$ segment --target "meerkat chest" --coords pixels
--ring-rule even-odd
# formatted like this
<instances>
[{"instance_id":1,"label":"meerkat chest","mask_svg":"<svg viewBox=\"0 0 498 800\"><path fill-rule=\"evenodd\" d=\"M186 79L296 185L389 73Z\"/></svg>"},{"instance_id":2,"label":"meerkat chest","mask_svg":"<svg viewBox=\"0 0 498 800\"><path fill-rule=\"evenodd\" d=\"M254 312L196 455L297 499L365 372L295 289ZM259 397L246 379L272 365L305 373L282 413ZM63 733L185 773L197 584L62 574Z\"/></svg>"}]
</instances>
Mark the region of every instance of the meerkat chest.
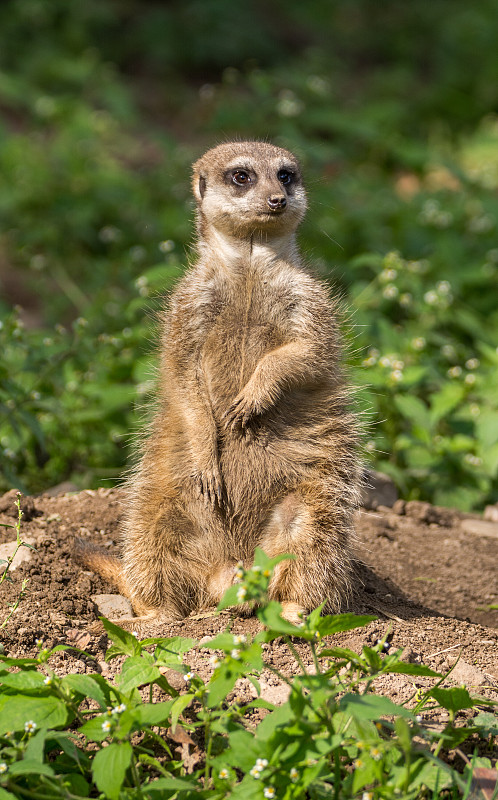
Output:
<instances>
[{"instance_id":1,"label":"meerkat chest","mask_svg":"<svg viewBox=\"0 0 498 800\"><path fill-rule=\"evenodd\" d=\"M292 338L292 314L295 307L295 300L289 287L272 285L270 281L247 282L239 291L225 291L213 288L212 315L206 327L206 334L203 350L203 360L210 377L214 384L218 383L217 376L229 392L238 391L241 385L247 381L262 356Z\"/></svg>"}]
</instances>

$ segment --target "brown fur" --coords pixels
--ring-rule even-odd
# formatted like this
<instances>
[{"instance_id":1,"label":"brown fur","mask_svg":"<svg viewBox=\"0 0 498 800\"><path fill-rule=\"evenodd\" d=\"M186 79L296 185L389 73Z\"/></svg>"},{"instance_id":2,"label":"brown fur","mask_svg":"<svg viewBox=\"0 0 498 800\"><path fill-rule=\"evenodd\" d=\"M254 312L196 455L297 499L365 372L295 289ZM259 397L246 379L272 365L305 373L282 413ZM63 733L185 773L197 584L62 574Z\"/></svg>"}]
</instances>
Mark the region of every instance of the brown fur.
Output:
<instances>
[{"instance_id":1,"label":"brown fur","mask_svg":"<svg viewBox=\"0 0 498 800\"><path fill-rule=\"evenodd\" d=\"M193 189L197 201L198 259L175 288L163 317L158 407L136 471L128 482L121 581L136 613L146 618L178 619L217 601L233 580L236 561L251 565L256 545L272 556L286 551L298 558L279 564L271 581L271 596L282 602L289 618L326 600L330 609L338 609L348 591L353 533L352 516L357 503L359 471L355 448L355 427L339 363L340 347L336 304L323 284L310 275L300 259L295 240L295 230L307 209L298 160L288 151L260 142L233 142L214 147L193 165ZM237 168L250 176L249 185L237 186L231 177ZM294 176L287 186L276 176L283 169Z\"/></svg>"}]
</instances>

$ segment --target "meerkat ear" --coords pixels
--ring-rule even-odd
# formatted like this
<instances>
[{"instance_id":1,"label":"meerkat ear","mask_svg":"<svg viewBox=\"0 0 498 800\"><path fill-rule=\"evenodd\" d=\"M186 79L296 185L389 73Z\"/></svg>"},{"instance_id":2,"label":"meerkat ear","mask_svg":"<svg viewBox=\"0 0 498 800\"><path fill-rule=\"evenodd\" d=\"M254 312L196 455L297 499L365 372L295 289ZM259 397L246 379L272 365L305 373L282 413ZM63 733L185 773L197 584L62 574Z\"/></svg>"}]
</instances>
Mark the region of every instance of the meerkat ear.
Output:
<instances>
[{"instance_id":1,"label":"meerkat ear","mask_svg":"<svg viewBox=\"0 0 498 800\"><path fill-rule=\"evenodd\" d=\"M194 196L199 203L203 199L206 189L206 181L205 176L199 175L194 177L193 186Z\"/></svg>"}]
</instances>

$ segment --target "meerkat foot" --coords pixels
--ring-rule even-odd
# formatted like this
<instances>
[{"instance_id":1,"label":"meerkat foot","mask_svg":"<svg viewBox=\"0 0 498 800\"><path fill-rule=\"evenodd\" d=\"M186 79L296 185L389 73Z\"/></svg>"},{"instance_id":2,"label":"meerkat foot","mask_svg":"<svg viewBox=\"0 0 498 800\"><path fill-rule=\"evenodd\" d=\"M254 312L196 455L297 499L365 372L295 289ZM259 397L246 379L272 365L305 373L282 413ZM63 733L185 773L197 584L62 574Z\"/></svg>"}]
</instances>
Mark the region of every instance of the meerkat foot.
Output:
<instances>
[{"instance_id":1,"label":"meerkat foot","mask_svg":"<svg viewBox=\"0 0 498 800\"><path fill-rule=\"evenodd\" d=\"M305 608L299 604L294 602L288 601L290 602L282 602L282 617L293 624L298 625L303 622L307 614L307 612Z\"/></svg>"}]
</instances>

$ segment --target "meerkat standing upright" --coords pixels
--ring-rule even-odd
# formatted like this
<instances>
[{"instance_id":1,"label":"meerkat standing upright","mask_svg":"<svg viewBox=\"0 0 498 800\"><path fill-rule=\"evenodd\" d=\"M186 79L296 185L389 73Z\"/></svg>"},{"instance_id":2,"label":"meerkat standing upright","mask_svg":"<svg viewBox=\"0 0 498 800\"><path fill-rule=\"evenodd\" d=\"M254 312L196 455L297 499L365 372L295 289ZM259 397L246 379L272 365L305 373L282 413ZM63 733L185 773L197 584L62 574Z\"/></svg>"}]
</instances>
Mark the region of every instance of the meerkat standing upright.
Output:
<instances>
[{"instance_id":1,"label":"meerkat standing upright","mask_svg":"<svg viewBox=\"0 0 498 800\"><path fill-rule=\"evenodd\" d=\"M336 305L323 284L307 273L298 251L294 234L308 207L298 161L290 152L265 142L232 142L211 149L193 166L193 190L197 202L198 260L177 285L163 318L158 407L137 468L129 482L122 563L108 558L103 574L114 577L131 600L136 614L148 619L178 619L219 600L234 578L234 565L240 560L250 566L257 545L270 556L291 552L296 558L278 563L270 585L270 596L283 604L285 616L292 619L326 601L330 610L337 610L348 591L353 531L352 518L358 495L359 469L355 448L356 434L339 361L340 345Z\"/></svg>"}]
</instances>

